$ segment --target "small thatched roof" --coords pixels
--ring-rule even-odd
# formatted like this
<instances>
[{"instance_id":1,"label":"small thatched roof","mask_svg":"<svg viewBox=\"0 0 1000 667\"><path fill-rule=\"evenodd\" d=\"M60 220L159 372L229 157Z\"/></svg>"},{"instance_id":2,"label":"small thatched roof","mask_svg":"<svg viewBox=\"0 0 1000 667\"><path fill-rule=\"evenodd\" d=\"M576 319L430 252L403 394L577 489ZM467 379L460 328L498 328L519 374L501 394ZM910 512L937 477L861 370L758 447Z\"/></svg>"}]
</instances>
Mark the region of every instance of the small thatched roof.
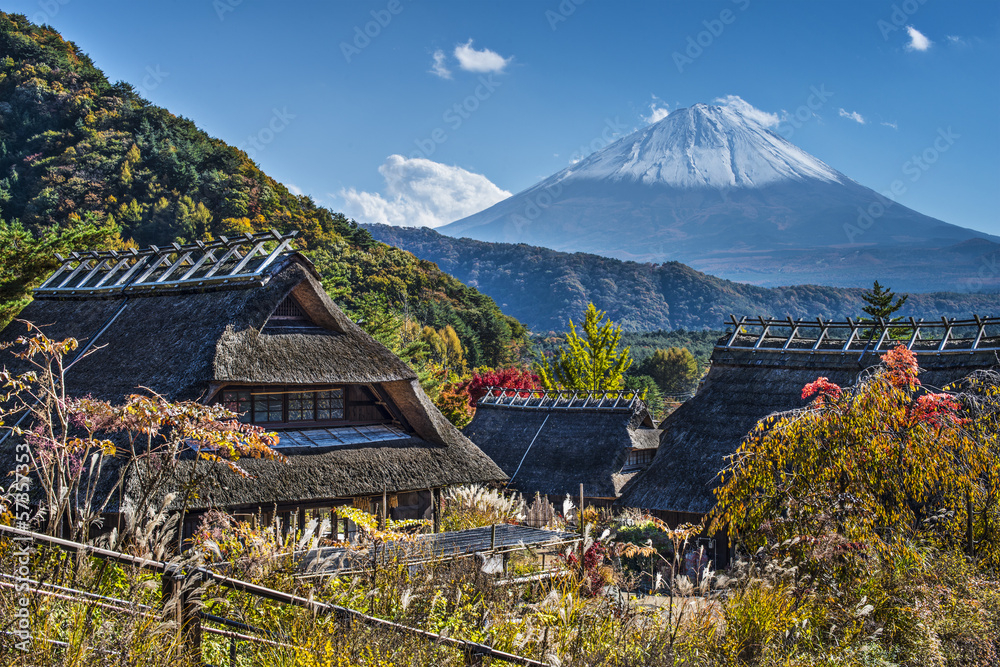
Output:
<instances>
[{"instance_id":1,"label":"small thatched roof","mask_svg":"<svg viewBox=\"0 0 1000 667\"><path fill-rule=\"evenodd\" d=\"M660 431L655 428L646 406L639 400L618 401L621 405L616 406L613 399L592 401L586 406L584 397L569 406L565 400L547 400L544 395L529 400L490 402L489 397L478 402L475 418L462 432L496 462L511 479L510 486L524 493L558 495L569 494L577 496L581 482L587 497L616 498L624 484L637 473L639 469L625 469L629 452L634 449L654 449L658 446Z\"/></svg>"},{"instance_id":2,"label":"small thatched roof","mask_svg":"<svg viewBox=\"0 0 1000 667\"><path fill-rule=\"evenodd\" d=\"M811 344L799 344L797 349L781 349L788 336L767 337L757 350L752 348L760 339L753 335L721 338L713 353L710 370L701 388L663 422L661 444L652 464L624 489L618 505L647 509L702 514L711 510L715 502L712 492L717 474L726 464L725 457L734 453L758 421L772 414L804 407L808 402L801 399L802 387L822 376L841 386L855 385L861 372L878 364L886 346L877 354L853 347L846 353L841 351L844 340L831 343L828 349L810 350ZM922 371L920 378L925 386L943 387L980 369L992 368L999 363L993 350L969 350L938 354L929 343L913 345Z\"/></svg>"},{"instance_id":3,"label":"small thatched roof","mask_svg":"<svg viewBox=\"0 0 1000 667\"><path fill-rule=\"evenodd\" d=\"M503 480L503 472L441 415L422 390L412 369L348 318L326 295L310 262L296 253L272 254L265 268L255 273L244 269L240 280L198 282L186 281L110 291L75 288L40 290L19 317L41 327L50 339L73 337L97 350L73 365L66 375L66 393L118 402L144 386L172 400L210 400L219 389L229 383L269 385L356 384L375 388L397 408L406 435L393 441L321 448L289 455L290 464L245 459L239 464L254 477L245 480L226 470L219 471L202 496L205 505L226 506L308 501L431 488L452 484ZM309 322L307 327L274 327L272 317L290 295ZM15 321L0 333L0 344L10 342L26 332L24 324ZM26 366L8 351L0 351L0 365L19 372Z\"/></svg>"}]
</instances>

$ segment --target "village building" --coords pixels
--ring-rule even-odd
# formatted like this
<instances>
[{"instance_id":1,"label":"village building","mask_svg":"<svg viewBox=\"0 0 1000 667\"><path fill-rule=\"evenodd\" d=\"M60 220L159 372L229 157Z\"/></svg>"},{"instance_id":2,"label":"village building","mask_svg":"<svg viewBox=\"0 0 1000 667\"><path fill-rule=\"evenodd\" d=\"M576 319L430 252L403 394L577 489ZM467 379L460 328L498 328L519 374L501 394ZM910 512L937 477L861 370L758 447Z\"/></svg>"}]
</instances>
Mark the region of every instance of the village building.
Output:
<instances>
[{"instance_id":1,"label":"village building","mask_svg":"<svg viewBox=\"0 0 1000 667\"><path fill-rule=\"evenodd\" d=\"M733 320L731 330L719 340L712 353L710 370L697 393L663 421L661 444L651 465L624 489L618 505L651 510L671 525L699 521L714 507L717 476L758 421L770 415L804 407L810 401L802 399L802 387L822 376L841 386L852 386L866 370L879 364L881 355L901 343L913 351L922 370L919 379L924 386L941 388L976 371L997 367L1000 348L1000 318L976 318L971 320L927 322L913 320L873 324L850 320L839 322L750 319ZM724 545L704 540L713 552L708 555L717 563L725 562Z\"/></svg>"},{"instance_id":2,"label":"village building","mask_svg":"<svg viewBox=\"0 0 1000 667\"><path fill-rule=\"evenodd\" d=\"M34 323L51 339L76 338L88 355L73 363L66 376L66 394L120 402L143 386L169 399L221 403L242 415L241 420L279 433L278 450L288 462L245 458L238 463L250 476L243 477L218 464L191 505L184 532L189 535L201 512L213 507L231 513L297 520L307 508L325 513L344 503L379 513L388 504L390 518L431 518L440 489L450 485L506 480L504 472L442 416L419 385L413 370L349 319L327 296L309 259L289 249L293 236L273 232L189 245L122 253L106 252L73 253L42 286L18 318ZM112 516L129 509L134 482L127 478L106 509ZM0 343L9 343L26 332L24 324L15 321L0 334ZM0 353L0 364L13 371L23 367L9 349Z\"/></svg>"},{"instance_id":3,"label":"village building","mask_svg":"<svg viewBox=\"0 0 1000 667\"><path fill-rule=\"evenodd\" d=\"M532 498L536 493L558 502L569 494L578 505L581 485L586 504L609 505L618 498L626 483L653 460L660 435L645 404L632 392L551 392L492 388L477 403L475 417L462 431L500 466L510 479L508 487Z\"/></svg>"}]
</instances>

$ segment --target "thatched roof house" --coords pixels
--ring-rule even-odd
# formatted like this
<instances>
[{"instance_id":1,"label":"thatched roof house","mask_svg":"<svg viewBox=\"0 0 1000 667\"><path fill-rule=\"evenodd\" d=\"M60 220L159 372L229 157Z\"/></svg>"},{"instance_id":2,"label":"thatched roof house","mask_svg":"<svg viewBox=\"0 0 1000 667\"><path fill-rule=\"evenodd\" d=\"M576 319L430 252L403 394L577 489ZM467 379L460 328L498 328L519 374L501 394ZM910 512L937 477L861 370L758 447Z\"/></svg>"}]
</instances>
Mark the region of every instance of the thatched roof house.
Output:
<instances>
[{"instance_id":1,"label":"thatched roof house","mask_svg":"<svg viewBox=\"0 0 1000 667\"><path fill-rule=\"evenodd\" d=\"M930 323L904 322L873 326L852 322L797 322L774 320L751 320L743 319L717 343L712 355L710 371L698 392L663 421L661 444L652 465L626 487L618 504L657 511L671 523L697 520L714 506L713 486L718 472L758 421L774 413L803 407L802 388L822 375L842 387L854 384L862 371L878 364L882 353L902 342L917 355L923 385L941 388L978 370L998 366L1000 318Z\"/></svg>"},{"instance_id":2,"label":"thatched roof house","mask_svg":"<svg viewBox=\"0 0 1000 667\"><path fill-rule=\"evenodd\" d=\"M616 498L627 481L649 464L658 445L660 432L655 426L644 403L635 396L622 393L579 394L555 392L526 392L522 390L492 389L478 402L475 417L462 431L496 462L510 478L509 486L527 494L538 493L551 496L578 495L580 483L584 484L584 496L592 501L610 501Z\"/></svg>"},{"instance_id":3,"label":"thatched roof house","mask_svg":"<svg viewBox=\"0 0 1000 667\"><path fill-rule=\"evenodd\" d=\"M502 471L439 413L422 390L410 368L348 318L327 296L310 261L288 249L292 236L273 233L133 253L74 253L37 292L19 317L40 326L49 338L77 337L82 347L98 350L73 365L67 375L67 393L119 402L142 385L170 399L223 403L244 415L242 419L280 433L280 449L290 463L244 458L239 464L253 476L245 479L219 467L193 509L213 507L248 512L277 506L279 512L392 496L393 516L424 516L430 506L431 491L449 485L506 479ZM116 512L127 507L135 480L129 480L107 509ZM25 330L17 321L0 333L0 343L12 341ZM14 370L20 364L8 351L0 353L0 364Z\"/></svg>"}]
</instances>

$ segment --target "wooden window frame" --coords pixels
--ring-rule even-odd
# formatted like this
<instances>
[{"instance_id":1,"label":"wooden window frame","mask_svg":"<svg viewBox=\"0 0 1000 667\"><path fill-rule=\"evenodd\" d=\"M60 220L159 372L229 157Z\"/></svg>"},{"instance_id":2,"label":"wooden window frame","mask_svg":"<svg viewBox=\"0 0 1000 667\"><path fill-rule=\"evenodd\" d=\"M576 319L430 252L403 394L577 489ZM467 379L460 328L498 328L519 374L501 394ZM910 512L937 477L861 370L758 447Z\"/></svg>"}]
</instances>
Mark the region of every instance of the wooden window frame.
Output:
<instances>
[{"instance_id":1,"label":"wooden window frame","mask_svg":"<svg viewBox=\"0 0 1000 667\"><path fill-rule=\"evenodd\" d=\"M655 457L656 449L630 449L627 456L623 469L629 470L638 469L649 466ZM632 461L633 457L637 459L648 459L635 462Z\"/></svg>"},{"instance_id":2,"label":"wooden window frame","mask_svg":"<svg viewBox=\"0 0 1000 667\"><path fill-rule=\"evenodd\" d=\"M292 428L337 426L349 424L348 416L349 412L348 385L229 385L219 390L217 403L225 405L227 392L249 392L250 396L246 423L271 428ZM319 420L289 420L289 396L293 394L313 393L313 415L318 411L317 401L319 392L340 390L342 394L343 416L339 418ZM282 395L282 421L257 421L255 417L255 408L253 399L254 395Z\"/></svg>"}]
</instances>

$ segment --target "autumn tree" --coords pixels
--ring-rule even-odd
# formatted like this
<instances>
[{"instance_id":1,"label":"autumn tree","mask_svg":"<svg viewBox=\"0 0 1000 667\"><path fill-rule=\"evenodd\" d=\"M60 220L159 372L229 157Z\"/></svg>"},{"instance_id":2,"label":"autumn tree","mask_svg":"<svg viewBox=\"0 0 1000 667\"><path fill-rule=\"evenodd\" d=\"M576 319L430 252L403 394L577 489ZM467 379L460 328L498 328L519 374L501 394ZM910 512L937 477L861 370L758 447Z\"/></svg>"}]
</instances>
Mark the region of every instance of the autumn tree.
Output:
<instances>
[{"instance_id":1,"label":"autumn tree","mask_svg":"<svg viewBox=\"0 0 1000 667\"><path fill-rule=\"evenodd\" d=\"M1000 384L982 379L963 393L935 391L921 385L916 357L902 345L883 355L883 362L854 387L843 388L822 377L804 387L802 396L813 399L809 407L760 421L721 473L713 519L716 528L726 526L752 548L793 540L804 546L825 543L830 550L860 548L884 555L903 542L919 537L950 545L965 543L970 528L978 534L977 549L995 559L998 551L997 506L1000 496L997 468L1000 464L996 419L1000 411Z\"/></svg>"},{"instance_id":2,"label":"autumn tree","mask_svg":"<svg viewBox=\"0 0 1000 667\"><path fill-rule=\"evenodd\" d=\"M639 364L636 369L637 374L650 376L665 395L676 396L688 394L694 389L699 377L699 373L697 361L687 348L672 347L668 349L658 349L648 358Z\"/></svg>"},{"instance_id":3,"label":"autumn tree","mask_svg":"<svg viewBox=\"0 0 1000 667\"><path fill-rule=\"evenodd\" d=\"M500 387L510 389L538 390L543 388L538 375L526 368L516 368L512 367L495 369L483 368L475 370L467 384L467 389L469 404L473 408L481 398L485 395L489 387Z\"/></svg>"},{"instance_id":4,"label":"autumn tree","mask_svg":"<svg viewBox=\"0 0 1000 667\"><path fill-rule=\"evenodd\" d=\"M28 322L29 333L16 339L14 355L29 368L23 374L0 370L0 434L16 436L17 467L11 492L33 494L39 513L34 519L51 533L63 532L71 540L86 540L110 501L122 487L127 475L132 475L128 490L143 515L147 507L169 504L163 497L172 496L181 510L181 524L187 502L194 497L201 482L218 464L246 477L236 461L242 457L284 459L273 449L278 437L256 426L240 423L237 416L220 405L206 405L193 401L171 402L152 392L136 393L118 405L88 397L68 396L64 387L69 356L79 348L75 338L52 341ZM137 516L111 541L119 543L142 533L144 516ZM179 461L187 455L211 465L196 467L190 476L177 475ZM18 527L29 528L29 516L18 516Z\"/></svg>"},{"instance_id":5,"label":"autumn tree","mask_svg":"<svg viewBox=\"0 0 1000 667\"><path fill-rule=\"evenodd\" d=\"M561 389L579 391L616 391L624 388L624 375L632 363L630 348L619 348L621 337L621 327L617 326L609 319L605 321L606 311L599 311L591 302L586 311L581 335L573 321L569 322L570 326L565 345L558 350L554 358L544 360L536 365L536 371L543 386L549 390Z\"/></svg>"}]
</instances>

